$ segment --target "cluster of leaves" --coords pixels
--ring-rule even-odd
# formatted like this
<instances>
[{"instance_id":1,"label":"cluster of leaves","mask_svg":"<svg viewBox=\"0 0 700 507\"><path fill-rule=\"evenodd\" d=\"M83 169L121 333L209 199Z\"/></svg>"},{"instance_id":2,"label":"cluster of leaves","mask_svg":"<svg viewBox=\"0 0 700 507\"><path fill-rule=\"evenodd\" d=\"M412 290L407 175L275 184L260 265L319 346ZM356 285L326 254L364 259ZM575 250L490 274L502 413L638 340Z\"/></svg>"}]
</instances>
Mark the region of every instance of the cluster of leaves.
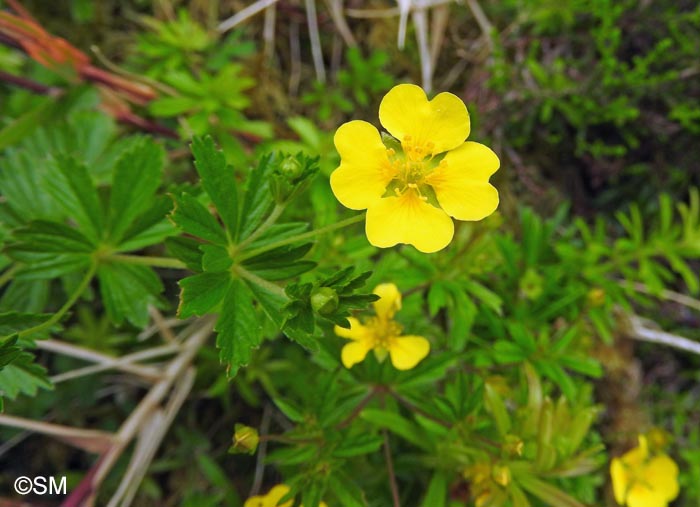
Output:
<instances>
[{"instance_id":1,"label":"cluster of leaves","mask_svg":"<svg viewBox=\"0 0 700 507\"><path fill-rule=\"evenodd\" d=\"M169 242L170 250L197 274L180 280L182 290L178 315L183 318L194 315L220 313L215 329L218 333L217 344L221 351L221 359L228 367L230 376L250 361L252 350L261 344L268 322L305 347L315 349L315 319L321 318L341 323L350 309L365 306L376 297L354 294L364 283L366 276L350 277L352 270L346 270L316 283L292 284L284 290L274 282L296 277L315 268L317 263L303 258L313 246L306 222L276 223L287 203L317 172L316 160L303 155L283 156L272 154L262 158L258 166L249 173L243 186L237 183L233 168L227 165L225 155L216 149L212 138L195 138L192 147L196 167L207 199L216 207L221 224L198 199L186 191L173 196L175 207L170 219L189 237L175 238ZM316 288L325 288L332 291L335 303L318 306Z\"/></svg>"},{"instance_id":2,"label":"cluster of leaves","mask_svg":"<svg viewBox=\"0 0 700 507\"><path fill-rule=\"evenodd\" d=\"M44 320L44 326L57 323L89 286L94 276L98 279L103 304L110 321L118 325L126 321L141 328L148 322L148 305L161 305L162 281L151 268L134 262L129 253L159 243L176 231L165 218L171 202L164 196L156 196L162 177L164 154L163 149L148 138L136 137L114 140L115 128L111 121L103 115L78 110L60 128L48 130L40 129L17 146L6 150L0 170L5 200L0 206L3 225L3 247L2 264L10 275L4 280L9 283L0 300L4 316L14 317L19 310L24 319ZM21 355L0 373L0 390L13 399L19 391L32 394L37 386L47 387L46 379ZM52 308L51 293L58 285L64 293L66 302L50 317L38 313ZM31 324L19 334L33 335ZM14 383L21 385L20 389L8 389ZM18 342L25 347L32 343Z\"/></svg>"},{"instance_id":3,"label":"cluster of leaves","mask_svg":"<svg viewBox=\"0 0 700 507\"><path fill-rule=\"evenodd\" d=\"M230 157L240 164L246 160L242 143L236 136L246 136L264 140L272 136L272 127L264 122L249 119L244 113L251 103L247 93L256 84L256 80L247 73L241 59L251 56L255 51L255 45L243 39L241 32L233 32L225 37L217 37L215 31L208 31L190 16L183 8L175 19L165 22L144 16L143 21L151 31L141 34L138 39L133 65L145 71L147 76L165 85L160 87L163 96L149 104L149 112L159 118L177 118L185 122L184 136L211 134L216 137Z\"/></svg>"},{"instance_id":4,"label":"cluster of leaves","mask_svg":"<svg viewBox=\"0 0 700 507\"><path fill-rule=\"evenodd\" d=\"M506 115L509 141L521 151L531 150L539 157L538 146L546 146L561 167L563 160L580 161L592 167L586 177L594 188L607 180L619 185L603 196L605 202L623 202L639 197L639 178L644 177L681 194L690 179L684 170L693 170L692 163L683 153L684 147L691 147L700 127L699 88L695 78L695 49L700 42L700 16L694 7L676 2L658 2L651 6L629 1L600 0L590 4L578 2L508 2L501 5L496 15L511 21L516 10L519 16L518 29L503 37L494 37L495 52L490 81L493 89L505 94L506 101L498 113L501 120ZM651 200L654 184L643 197ZM620 192L627 198L620 201Z\"/></svg>"}]
</instances>

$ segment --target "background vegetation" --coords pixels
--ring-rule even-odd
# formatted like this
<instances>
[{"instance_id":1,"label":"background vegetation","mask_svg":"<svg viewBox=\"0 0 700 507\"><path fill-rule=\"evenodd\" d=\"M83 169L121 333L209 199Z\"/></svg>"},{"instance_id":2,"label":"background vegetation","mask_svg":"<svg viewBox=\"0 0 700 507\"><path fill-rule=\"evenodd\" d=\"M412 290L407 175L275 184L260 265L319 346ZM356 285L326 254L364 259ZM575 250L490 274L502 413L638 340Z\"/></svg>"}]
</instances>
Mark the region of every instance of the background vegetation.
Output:
<instances>
[{"instance_id":1,"label":"background vegetation","mask_svg":"<svg viewBox=\"0 0 700 507\"><path fill-rule=\"evenodd\" d=\"M0 3L0 330L0 396L0 499L16 499L11 484L18 475L68 476L68 506L94 495L98 505L242 506L245 499L283 481L310 507L323 499L331 506L614 505L607 470L609 459L633 447L638 434L659 427L680 470L681 493L673 506L700 506L700 278L700 64L700 7L693 1L571 0L437 1L405 2L298 2L61 0ZM411 247L380 250L368 244L360 224L336 225L354 215L337 204L327 181L339 161L332 142L335 129L349 119L375 120L380 98L394 85L405 81L456 94L466 102L472 118L472 139L491 146L502 161L493 181L501 196L500 211L482 222L459 224L454 241L445 251L427 257ZM395 282L405 297L398 318L407 330L430 338L432 354L413 371L399 372L372 358L348 371L337 360L343 342L331 329L351 312L365 316L374 285ZM322 309L311 296L321 286L340 294L338 308ZM240 424L257 429L262 437L254 455L228 453L247 449L250 436Z\"/></svg>"}]
</instances>

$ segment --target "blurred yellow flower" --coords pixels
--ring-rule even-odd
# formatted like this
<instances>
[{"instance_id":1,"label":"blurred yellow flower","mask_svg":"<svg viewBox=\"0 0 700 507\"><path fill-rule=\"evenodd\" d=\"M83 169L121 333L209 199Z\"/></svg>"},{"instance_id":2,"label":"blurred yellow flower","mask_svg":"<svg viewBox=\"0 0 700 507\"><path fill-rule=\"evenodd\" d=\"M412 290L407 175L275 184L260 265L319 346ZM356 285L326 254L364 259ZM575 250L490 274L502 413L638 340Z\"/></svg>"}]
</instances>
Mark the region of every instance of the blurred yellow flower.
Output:
<instances>
[{"instance_id":1,"label":"blurred yellow flower","mask_svg":"<svg viewBox=\"0 0 700 507\"><path fill-rule=\"evenodd\" d=\"M349 318L350 328L335 326L335 332L338 336L353 340L342 348L341 358L344 366L349 369L355 364L363 361L369 351L373 350L378 360L382 361L389 354L394 367L400 370L407 370L413 368L428 354L430 347L428 340L420 336L401 336L402 327L392 319L401 306L401 295L396 285L389 283L378 285L373 292L381 298L373 303L376 316L369 318L363 326L356 318Z\"/></svg>"},{"instance_id":2,"label":"blurred yellow flower","mask_svg":"<svg viewBox=\"0 0 700 507\"><path fill-rule=\"evenodd\" d=\"M463 101L451 93L440 93L430 102L420 87L404 83L391 89L380 103L379 116L381 124L399 143L390 142L394 147L385 145L377 129L371 123L356 120L343 124L336 132L334 141L341 158L340 166L332 173L330 183L336 198L346 207L357 210L367 209L366 231L369 242L377 247L390 247L400 243L410 244L425 253L441 250L449 244L454 234L453 218L470 221L483 219L494 212L499 202L498 192L487 180L499 168L500 160L490 148L475 142L465 142L470 132L469 114Z\"/></svg>"},{"instance_id":3,"label":"blurred yellow flower","mask_svg":"<svg viewBox=\"0 0 700 507\"><path fill-rule=\"evenodd\" d=\"M274 486L266 495L259 495L248 498L242 507L292 507L293 503L293 499L280 504L278 503L284 496L288 494L290 490L289 486L282 484ZM327 507L326 502L321 502L318 507Z\"/></svg>"},{"instance_id":4,"label":"blurred yellow flower","mask_svg":"<svg viewBox=\"0 0 700 507\"><path fill-rule=\"evenodd\" d=\"M615 498L618 504L630 507L667 507L668 503L677 497L679 491L678 476L679 470L676 464L667 454L659 453L651 456L646 436L639 436L639 446L629 451L620 457L612 460L610 470Z\"/></svg>"}]
</instances>

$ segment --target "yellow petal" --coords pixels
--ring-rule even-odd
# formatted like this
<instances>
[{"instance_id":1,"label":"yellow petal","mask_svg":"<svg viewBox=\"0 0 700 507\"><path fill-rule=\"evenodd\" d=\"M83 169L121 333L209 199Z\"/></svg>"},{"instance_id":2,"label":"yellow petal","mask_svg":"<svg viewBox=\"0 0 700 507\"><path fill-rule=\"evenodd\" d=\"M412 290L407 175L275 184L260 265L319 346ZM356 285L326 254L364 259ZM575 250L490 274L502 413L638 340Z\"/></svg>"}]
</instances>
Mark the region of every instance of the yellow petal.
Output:
<instances>
[{"instance_id":1,"label":"yellow petal","mask_svg":"<svg viewBox=\"0 0 700 507\"><path fill-rule=\"evenodd\" d=\"M365 339L370 331L367 327L362 325L359 320L353 317L349 317L348 320L350 324L350 328L347 328L336 325L334 329L335 334L340 337L355 340L361 340Z\"/></svg>"},{"instance_id":2,"label":"yellow petal","mask_svg":"<svg viewBox=\"0 0 700 507\"><path fill-rule=\"evenodd\" d=\"M433 143L428 151L432 154L441 153L455 148L464 142L470 131L470 119L464 102L456 96L446 92L438 94L432 101L428 101L425 93L419 86L408 84L402 84L396 86L389 91L380 104L379 113L380 122L388 132L399 140L403 142L406 136L410 136L412 142L421 146L426 146L428 142Z\"/></svg>"},{"instance_id":3,"label":"yellow petal","mask_svg":"<svg viewBox=\"0 0 700 507\"><path fill-rule=\"evenodd\" d=\"M411 369L417 365L420 361L426 357L430 349L430 344L427 339L420 336L410 336L397 337L392 340L389 348L389 352L393 366L399 370L406 370Z\"/></svg>"},{"instance_id":4,"label":"yellow petal","mask_svg":"<svg viewBox=\"0 0 700 507\"><path fill-rule=\"evenodd\" d=\"M628 492L626 500L628 507L667 507L668 503L666 499L657 491L641 483L635 483Z\"/></svg>"},{"instance_id":5,"label":"yellow petal","mask_svg":"<svg viewBox=\"0 0 700 507\"><path fill-rule=\"evenodd\" d=\"M488 177L497 170L500 163L498 158L492 150L481 144L467 141L458 148L447 153L440 166L426 178L426 182L432 186L436 194L438 201L447 214L459 220L481 220L494 212L499 204L499 198L498 191L488 183Z\"/></svg>"},{"instance_id":6,"label":"yellow petal","mask_svg":"<svg viewBox=\"0 0 700 507\"><path fill-rule=\"evenodd\" d=\"M399 243L410 244L422 252L427 253L435 252L446 247L452 239L454 232L454 224L446 213L422 200L414 191L409 190L399 197L389 197L378 200L368 208L366 222L366 232L369 242L375 246L385 248L393 246Z\"/></svg>"},{"instance_id":7,"label":"yellow petal","mask_svg":"<svg viewBox=\"0 0 700 507\"><path fill-rule=\"evenodd\" d=\"M377 316L387 319L392 318L401 307L401 294L395 284L391 283L379 284L374 290L373 293L381 297L380 299L374 302L373 305Z\"/></svg>"},{"instance_id":8,"label":"yellow petal","mask_svg":"<svg viewBox=\"0 0 700 507\"><path fill-rule=\"evenodd\" d=\"M626 497L627 491L630 485L630 478L626 467L619 458L613 458L610 467L610 472L615 499L619 505L624 505Z\"/></svg>"},{"instance_id":9,"label":"yellow petal","mask_svg":"<svg viewBox=\"0 0 700 507\"><path fill-rule=\"evenodd\" d=\"M265 496L253 496L246 500L243 507L291 507L293 503L293 500L288 501L278 506L278 502L291 490L288 486L283 484L275 485Z\"/></svg>"},{"instance_id":10,"label":"yellow petal","mask_svg":"<svg viewBox=\"0 0 700 507\"><path fill-rule=\"evenodd\" d=\"M388 158L386 149L376 128L367 122L355 120L341 125L336 132L334 142L341 158L340 166L331 175L330 182L332 190L338 200L346 207L358 210L366 208L372 203L383 195L388 184L393 178L393 173Z\"/></svg>"},{"instance_id":11,"label":"yellow petal","mask_svg":"<svg viewBox=\"0 0 700 507\"><path fill-rule=\"evenodd\" d=\"M668 456L663 454L652 458L644 468L642 479L653 487L666 501L670 501L676 498L679 492L678 476L679 472L677 464Z\"/></svg>"},{"instance_id":12,"label":"yellow petal","mask_svg":"<svg viewBox=\"0 0 700 507\"><path fill-rule=\"evenodd\" d=\"M366 356L372 347L370 340L359 340L357 341L352 341L344 346L341 353L341 359L343 364L346 368L350 368L356 364L364 360Z\"/></svg>"}]
</instances>

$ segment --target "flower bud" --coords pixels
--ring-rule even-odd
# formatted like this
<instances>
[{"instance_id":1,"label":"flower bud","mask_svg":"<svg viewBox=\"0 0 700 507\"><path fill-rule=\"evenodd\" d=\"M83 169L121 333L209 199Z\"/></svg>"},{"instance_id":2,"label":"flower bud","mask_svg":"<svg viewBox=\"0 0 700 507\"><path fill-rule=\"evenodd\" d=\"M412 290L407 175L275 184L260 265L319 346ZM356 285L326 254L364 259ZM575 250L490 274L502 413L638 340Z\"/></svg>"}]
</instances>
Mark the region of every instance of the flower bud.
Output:
<instances>
[{"instance_id":1,"label":"flower bud","mask_svg":"<svg viewBox=\"0 0 700 507\"><path fill-rule=\"evenodd\" d=\"M233 441L232 445L229 449L229 453L242 454L254 454L257 448L259 441L259 435L256 429L248 426L236 423L235 426L235 432L232 441Z\"/></svg>"},{"instance_id":2,"label":"flower bud","mask_svg":"<svg viewBox=\"0 0 700 507\"><path fill-rule=\"evenodd\" d=\"M329 287L317 287L312 290L310 298L312 309L321 315L327 315L333 313L338 308L339 302L339 298L337 292L333 289Z\"/></svg>"}]
</instances>

